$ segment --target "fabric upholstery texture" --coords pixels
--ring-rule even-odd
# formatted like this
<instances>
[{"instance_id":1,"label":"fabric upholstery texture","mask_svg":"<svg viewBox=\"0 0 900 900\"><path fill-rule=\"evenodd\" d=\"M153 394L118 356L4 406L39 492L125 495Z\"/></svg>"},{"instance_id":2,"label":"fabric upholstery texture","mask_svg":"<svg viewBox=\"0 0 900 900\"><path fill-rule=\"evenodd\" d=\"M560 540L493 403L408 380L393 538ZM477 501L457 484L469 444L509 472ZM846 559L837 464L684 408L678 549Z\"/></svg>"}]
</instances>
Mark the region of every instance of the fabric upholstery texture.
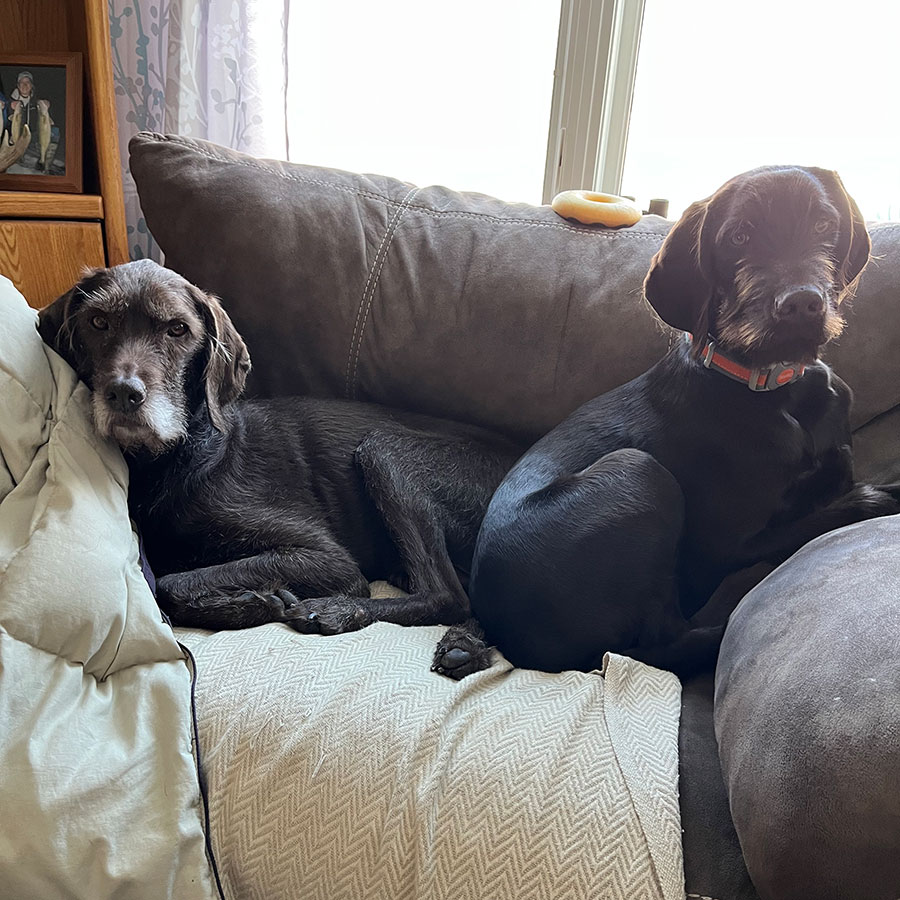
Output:
<instances>
[{"instance_id":1,"label":"fabric upholstery texture","mask_svg":"<svg viewBox=\"0 0 900 900\"><path fill-rule=\"evenodd\" d=\"M6 278L0 280L0 554L0 896L24 900L212 898L215 894L206 857L198 776L192 752L191 673L169 626L165 624L139 568L137 541L130 527L126 499L127 469L118 448L97 438L89 419L89 394L68 365L40 341L35 313Z\"/></svg>"},{"instance_id":2,"label":"fabric upholstery texture","mask_svg":"<svg viewBox=\"0 0 900 900\"><path fill-rule=\"evenodd\" d=\"M459 683L429 674L426 663L443 628L406 628L378 622L364 631L331 638L301 635L275 624L239 633L177 629L197 660L199 728L210 795L212 837L228 896L274 900L442 900L447 897L582 900L586 897L680 900L684 895L676 780L680 685L674 676L622 657L610 656L603 678L597 673L548 674L512 668L505 660Z\"/></svg>"},{"instance_id":3,"label":"fabric upholstery texture","mask_svg":"<svg viewBox=\"0 0 900 900\"><path fill-rule=\"evenodd\" d=\"M740 847L730 813L727 793L720 772L718 749L713 723L713 699L714 677L712 673L705 673L687 680L682 686L682 705L679 729L679 798L683 831L682 838L686 884L689 898L705 897L711 900L759 900L744 864Z\"/></svg>"},{"instance_id":4,"label":"fabric upholstery texture","mask_svg":"<svg viewBox=\"0 0 900 900\"><path fill-rule=\"evenodd\" d=\"M860 523L820 537L803 548L746 596L729 622L717 669L715 723L733 818L751 876L763 900L895 900L900 894L900 701L900 515Z\"/></svg>"}]
</instances>

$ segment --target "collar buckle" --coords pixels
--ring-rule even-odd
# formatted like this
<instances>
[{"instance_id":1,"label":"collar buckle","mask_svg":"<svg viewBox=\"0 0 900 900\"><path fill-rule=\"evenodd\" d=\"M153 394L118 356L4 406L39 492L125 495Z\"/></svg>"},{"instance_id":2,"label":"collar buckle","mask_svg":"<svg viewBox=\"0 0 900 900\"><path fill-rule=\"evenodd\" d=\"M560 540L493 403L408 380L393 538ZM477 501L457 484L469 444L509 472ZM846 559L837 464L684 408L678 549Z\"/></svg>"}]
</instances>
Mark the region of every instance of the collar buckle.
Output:
<instances>
[{"instance_id":1,"label":"collar buckle","mask_svg":"<svg viewBox=\"0 0 900 900\"><path fill-rule=\"evenodd\" d=\"M792 364L776 363L765 368L752 370L748 386L753 391L769 391L796 381L804 374L805 366Z\"/></svg>"}]
</instances>

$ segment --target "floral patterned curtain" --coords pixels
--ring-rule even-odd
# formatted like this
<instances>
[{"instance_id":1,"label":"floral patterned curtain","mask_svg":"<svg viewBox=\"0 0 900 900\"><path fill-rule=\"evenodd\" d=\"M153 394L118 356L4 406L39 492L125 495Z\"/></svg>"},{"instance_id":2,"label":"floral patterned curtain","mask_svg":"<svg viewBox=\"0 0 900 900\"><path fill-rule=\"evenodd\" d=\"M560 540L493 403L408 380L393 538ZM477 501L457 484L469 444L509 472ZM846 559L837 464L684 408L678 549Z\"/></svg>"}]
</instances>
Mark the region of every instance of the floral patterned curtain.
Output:
<instances>
[{"instance_id":1,"label":"floral patterned curtain","mask_svg":"<svg viewBox=\"0 0 900 900\"><path fill-rule=\"evenodd\" d=\"M129 243L132 258L150 257L160 259L160 251L147 230L128 168L128 140L139 131L147 130L201 138L260 156L286 158L286 38L287 0L109 0L110 29Z\"/></svg>"}]
</instances>

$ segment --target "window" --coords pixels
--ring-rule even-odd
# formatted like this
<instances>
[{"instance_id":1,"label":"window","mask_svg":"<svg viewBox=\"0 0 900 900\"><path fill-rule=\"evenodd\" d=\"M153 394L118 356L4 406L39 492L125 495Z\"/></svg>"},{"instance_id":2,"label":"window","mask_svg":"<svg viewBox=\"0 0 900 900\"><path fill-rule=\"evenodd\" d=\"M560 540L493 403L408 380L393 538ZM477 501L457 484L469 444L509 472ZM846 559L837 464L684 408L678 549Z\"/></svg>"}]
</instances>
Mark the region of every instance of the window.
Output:
<instances>
[{"instance_id":1,"label":"window","mask_svg":"<svg viewBox=\"0 0 900 900\"><path fill-rule=\"evenodd\" d=\"M541 203L560 12L560 0L457 0L451 5L408 0L374 3L364 0L348 0L340 4L308 3L291 10L288 39L288 122L289 158L293 161L395 176L420 184L443 183L455 189L479 191L513 201Z\"/></svg>"},{"instance_id":2,"label":"window","mask_svg":"<svg viewBox=\"0 0 900 900\"><path fill-rule=\"evenodd\" d=\"M737 173L768 163L795 163L836 169L869 220L900 219L900 115L897 111L896 35L900 33L900 2L884 0L829 5L817 0L757 0L751 5L703 0L459 0L451 6L410 0L349 0L340 4L293 4L289 20L287 122L290 160L394 176L422 185L437 183L530 203L548 202L560 189L589 188L634 196L643 209L653 197L668 198L671 219Z\"/></svg>"},{"instance_id":3,"label":"window","mask_svg":"<svg viewBox=\"0 0 900 900\"><path fill-rule=\"evenodd\" d=\"M888 0L858 0L854 3L825 4L818 0L757 0L752 5L727 3L720 0L646 0L621 192L635 196L643 209L651 196L670 199L669 218L676 218L691 201L707 196L731 176L763 164L782 163L819 166L836 170L869 220L900 219L900 76L897 71L897 36L900 32L900 4Z\"/></svg>"}]
</instances>

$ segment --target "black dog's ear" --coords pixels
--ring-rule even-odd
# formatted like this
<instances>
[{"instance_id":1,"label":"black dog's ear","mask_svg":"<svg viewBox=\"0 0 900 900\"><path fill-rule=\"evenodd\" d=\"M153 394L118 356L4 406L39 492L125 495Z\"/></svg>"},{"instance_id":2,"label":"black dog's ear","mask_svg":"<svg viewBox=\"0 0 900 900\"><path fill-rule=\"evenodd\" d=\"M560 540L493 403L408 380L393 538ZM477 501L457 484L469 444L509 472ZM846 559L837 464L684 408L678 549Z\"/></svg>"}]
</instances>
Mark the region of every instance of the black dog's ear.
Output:
<instances>
[{"instance_id":1,"label":"black dog's ear","mask_svg":"<svg viewBox=\"0 0 900 900\"><path fill-rule=\"evenodd\" d=\"M224 431L225 425L222 409L242 394L251 363L247 347L216 296L207 293L192 285L188 285L187 290L203 320L206 330L206 350L207 358L203 376L206 398L211 422L217 430Z\"/></svg>"},{"instance_id":2,"label":"black dog's ear","mask_svg":"<svg viewBox=\"0 0 900 900\"><path fill-rule=\"evenodd\" d=\"M837 172L818 168L809 168L808 171L815 176L825 189L830 202L838 210L840 217L838 242L835 251L841 295L839 300L852 291L856 280L869 260L871 248L871 242L864 219L856 203L846 190Z\"/></svg>"},{"instance_id":3,"label":"black dog's ear","mask_svg":"<svg viewBox=\"0 0 900 900\"><path fill-rule=\"evenodd\" d=\"M86 357L74 327L74 314L83 296L79 284L39 311L39 334L46 344L55 350L83 377L85 376Z\"/></svg>"},{"instance_id":4,"label":"black dog's ear","mask_svg":"<svg viewBox=\"0 0 900 900\"><path fill-rule=\"evenodd\" d=\"M696 333L698 324L704 321L713 292L712 286L701 266L700 241L708 207L708 199L695 202L687 209L669 233L654 257L643 285L645 297L662 319L671 326L679 330Z\"/></svg>"}]
</instances>

